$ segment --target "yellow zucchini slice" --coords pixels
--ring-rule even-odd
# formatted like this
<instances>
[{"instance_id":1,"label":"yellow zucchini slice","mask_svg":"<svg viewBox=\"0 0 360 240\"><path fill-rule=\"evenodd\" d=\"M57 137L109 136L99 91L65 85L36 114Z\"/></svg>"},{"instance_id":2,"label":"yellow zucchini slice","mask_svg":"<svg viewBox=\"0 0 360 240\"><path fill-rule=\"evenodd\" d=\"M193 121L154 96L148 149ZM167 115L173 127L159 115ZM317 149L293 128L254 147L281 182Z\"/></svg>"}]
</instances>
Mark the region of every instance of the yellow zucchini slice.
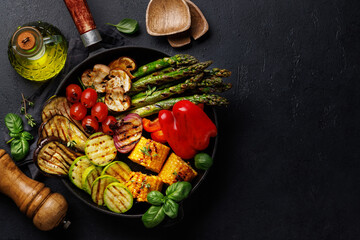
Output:
<instances>
[{"instance_id":1,"label":"yellow zucchini slice","mask_svg":"<svg viewBox=\"0 0 360 240\"><path fill-rule=\"evenodd\" d=\"M90 136L88 140L86 142L85 153L91 162L95 165L100 166L104 166L108 164L114 160L116 156L117 152L114 142L112 137L101 132L99 132Z\"/></svg>"},{"instance_id":2,"label":"yellow zucchini slice","mask_svg":"<svg viewBox=\"0 0 360 240\"><path fill-rule=\"evenodd\" d=\"M96 178L100 176L101 174L102 168L94 165L92 165L85 169L85 170L82 175L82 182L81 180L82 189L88 193L89 194L91 194L91 190L92 184Z\"/></svg>"},{"instance_id":3,"label":"yellow zucchini slice","mask_svg":"<svg viewBox=\"0 0 360 240\"><path fill-rule=\"evenodd\" d=\"M82 175L85 170L86 169L90 166L92 165L87 156L82 156L75 159L75 160L70 167L69 172L69 177L72 183L79 188L82 189Z\"/></svg>"},{"instance_id":4,"label":"yellow zucchini slice","mask_svg":"<svg viewBox=\"0 0 360 240\"><path fill-rule=\"evenodd\" d=\"M119 181L115 178L111 176L107 175L103 175L95 179L92 185L91 194L92 200L98 205L103 206L104 204L104 192L106 188L109 184L114 182L118 182Z\"/></svg>"},{"instance_id":5,"label":"yellow zucchini slice","mask_svg":"<svg viewBox=\"0 0 360 240\"><path fill-rule=\"evenodd\" d=\"M131 193L127 187L121 183L114 182L114 183L109 184L106 188L104 192L104 202L107 207L112 211L118 213L123 213L127 211L132 208L133 202L133 197Z\"/></svg>"},{"instance_id":6,"label":"yellow zucchini slice","mask_svg":"<svg viewBox=\"0 0 360 240\"><path fill-rule=\"evenodd\" d=\"M101 174L102 175L109 175L114 177L121 183L126 183L128 180L129 179L131 170L129 166L125 163L121 161L114 161L106 166L103 170Z\"/></svg>"}]
</instances>

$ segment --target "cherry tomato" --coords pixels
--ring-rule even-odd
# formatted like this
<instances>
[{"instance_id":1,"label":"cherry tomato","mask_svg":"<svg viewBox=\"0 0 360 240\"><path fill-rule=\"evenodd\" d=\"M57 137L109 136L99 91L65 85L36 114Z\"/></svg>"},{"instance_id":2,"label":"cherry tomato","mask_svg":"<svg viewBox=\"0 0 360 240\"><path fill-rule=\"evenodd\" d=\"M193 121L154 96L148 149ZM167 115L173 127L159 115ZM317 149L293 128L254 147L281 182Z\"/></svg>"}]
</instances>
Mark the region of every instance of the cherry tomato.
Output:
<instances>
[{"instance_id":1,"label":"cherry tomato","mask_svg":"<svg viewBox=\"0 0 360 240\"><path fill-rule=\"evenodd\" d=\"M164 134L162 130L158 130L160 131L153 132L151 133L151 137L154 141L162 143L166 143L167 141Z\"/></svg>"},{"instance_id":2,"label":"cherry tomato","mask_svg":"<svg viewBox=\"0 0 360 240\"><path fill-rule=\"evenodd\" d=\"M102 129L103 133L107 134L108 135L112 135L114 134L114 130L113 129L117 121L115 117L111 116L107 116L105 120L102 123Z\"/></svg>"},{"instance_id":3,"label":"cherry tomato","mask_svg":"<svg viewBox=\"0 0 360 240\"><path fill-rule=\"evenodd\" d=\"M86 108L90 108L94 106L97 100L97 94L95 90L91 88L88 88L84 90L81 96L81 102Z\"/></svg>"},{"instance_id":4,"label":"cherry tomato","mask_svg":"<svg viewBox=\"0 0 360 240\"><path fill-rule=\"evenodd\" d=\"M105 120L108 114L108 109L107 105L101 102L98 102L92 107L91 112L91 116L92 116L96 118L98 122L101 122Z\"/></svg>"},{"instance_id":5,"label":"cherry tomato","mask_svg":"<svg viewBox=\"0 0 360 240\"><path fill-rule=\"evenodd\" d=\"M148 132L155 132L161 130L161 128L160 123L158 118L157 117L154 121L148 120L150 119L143 118L142 121L144 130Z\"/></svg>"},{"instance_id":6,"label":"cherry tomato","mask_svg":"<svg viewBox=\"0 0 360 240\"><path fill-rule=\"evenodd\" d=\"M80 102L73 104L70 109L70 114L72 118L79 121L83 119L86 116L87 110Z\"/></svg>"},{"instance_id":7,"label":"cherry tomato","mask_svg":"<svg viewBox=\"0 0 360 240\"><path fill-rule=\"evenodd\" d=\"M68 101L72 103L74 103L79 102L82 94L82 90L80 86L75 84L71 84L67 86L66 91L66 96Z\"/></svg>"},{"instance_id":8,"label":"cherry tomato","mask_svg":"<svg viewBox=\"0 0 360 240\"><path fill-rule=\"evenodd\" d=\"M98 131L99 127L98 121L92 116L88 115L82 121L82 126L87 133L91 134Z\"/></svg>"}]
</instances>

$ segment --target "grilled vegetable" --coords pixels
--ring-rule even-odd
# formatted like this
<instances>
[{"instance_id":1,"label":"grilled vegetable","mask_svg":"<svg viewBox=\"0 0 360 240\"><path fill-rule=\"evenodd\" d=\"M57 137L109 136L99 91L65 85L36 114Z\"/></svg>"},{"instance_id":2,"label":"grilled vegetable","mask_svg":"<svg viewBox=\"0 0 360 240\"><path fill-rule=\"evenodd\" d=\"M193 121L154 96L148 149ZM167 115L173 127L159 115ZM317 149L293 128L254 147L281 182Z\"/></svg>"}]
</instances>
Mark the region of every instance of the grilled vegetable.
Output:
<instances>
[{"instance_id":1,"label":"grilled vegetable","mask_svg":"<svg viewBox=\"0 0 360 240\"><path fill-rule=\"evenodd\" d=\"M109 64L109 66L111 70L116 69L120 69L125 71L131 79L135 78L131 73L131 71L135 70L136 66L135 61L132 59L128 57L121 57L113 61Z\"/></svg>"},{"instance_id":2,"label":"grilled vegetable","mask_svg":"<svg viewBox=\"0 0 360 240\"><path fill-rule=\"evenodd\" d=\"M131 170L127 164L121 161L116 161L107 165L103 170L101 174L102 175L109 175L114 177L121 183L126 183L126 182L129 178Z\"/></svg>"},{"instance_id":3,"label":"grilled vegetable","mask_svg":"<svg viewBox=\"0 0 360 240\"><path fill-rule=\"evenodd\" d=\"M105 76L109 75L110 69L108 66L101 64L98 64L94 65L93 70L86 70L82 75L81 80L84 86L89 87L94 87L96 91L96 92L103 93L105 92L105 85L106 81Z\"/></svg>"},{"instance_id":4,"label":"grilled vegetable","mask_svg":"<svg viewBox=\"0 0 360 240\"><path fill-rule=\"evenodd\" d=\"M226 69L213 68L213 69L208 70L204 70L204 72L207 77L210 76L223 77L227 77L231 76L231 71L230 71Z\"/></svg>"},{"instance_id":5,"label":"grilled vegetable","mask_svg":"<svg viewBox=\"0 0 360 240\"><path fill-rule=\"evenodd\" d=\"M112 71L111 69L109 76L110 80L114 79L114 84L110 87L114 88L117 87L121 87L123 88L125 93L129 91L131 87L132 81L131 83L131 79L125 71L126 70L118 69L113 69ZM108 85L107 86L108 88Z\"/></svg>"},{"instance_id":6,"label":"grilled vegetable","mask_svg":"<svg viewBox=\"0 0 360 240\"><path fill-rule=\"evenodd\" d=\"M95 179L101 175L102 168L94 165L92 165L85 169L85 170L82 175L81 186L82 184L82 189L88 193L89 194L91 194L91 186Z\"/></svg>"},{"instance_id":7,"label":"grilled vegetable","mask_svg":"<svg viewBox=\"0 0 360 240\"><path fill-rule=\"evenodd\" d=\"M142 121L138 114L128 114L123 118L119 120L118 121L115 127L116 128L114 136L114 141L116 149L121 153L127 153L131 151L139 140L140 140L142 133L143 126L142 125Z\"/></svg>"},{"instance_id":8,"label":"grilled vegetable","mask_svg":"<svg viewBox=\"0 0 360 240\"><path fill-rule=\"evenodd\" d=\"M91 194L92 200L98 205L104 205L104 192L106 188L109 184L114 182L118 182L119 181L115 178L111 176L107 175L103 175L95 179L92 185Z\"/></svg>"},{"instance_id":9,"label":"grilled vegetable","mask_svg":"<svg viewBox=\"0 0 360 240\"><path fill-rule=\"evenodd\" d=\"M131 99L129 96L125 95L125 91L116 78L113 78L106 83L106 93L104 101L105 103L111 111L118 112L122 112L126 110L130 107L131 103Z\"/></svg>"},{"instance_id":10,"label":"grilled vegetable","mask_svg":"<svg viewBox=\"0 0 360 240\"><path fill-rule=\"evenodd\" d=\"M228 104L228 100L226 98L216 95L202 94L204 95L197 95L172 98L161 101L132 110L129 111L123 114L135 113L142 117L150 116L151 115L159 112L159 111L165 109L163 110L171 109L176 102L183 100L188 100L196 104L203 103L214 106L217 105L221 106L222 105L226 105ZM117 118L121 117L120 118L124 115L121 115Z\"/></svg>"},{"instance_id":11,"label":"grilled vegetable","mask_svg":"<svg viewBox=\"0 0 360 240\"><path fill-rule=\"evenodd\" d=\"M85 153L86 155L89 159L92 164L99 166L104 166L106 165L115 159L117 152L117 151L115 147L114 142L112 137L101 132L99 132L90 136L86 143Z\"/></svg>"},{"instance_id":12,"label":"grilled vegetable","mask_svg":"<svg viewBox=\"0 0 360 240\"><path fill-rule=\"evenodd\" d=\"M81 189L82 189L82 175L85 170L92 165L88 158L86 156L82 156L75 159L75 160L70 167L69 172L69 177L71 181L73 184Z\"/></svg>"},{"instance_id":13,"label":"grilled vegetable","mask_svg":"<svg viewBox=\"0 0 360 240\"><path fill-rule=\"evenodd\" d=\"M180 54L170 57L166 57L147 64L140 67L139 68L133 75L135 77L139 78L154 72L161 69L171 66L178 66L189 65L194 64L198 62L196 58L190 55L184 54Z\"/></svg>"},{"instance_id":14,"label":"grilled vegetable","mask_svg":"<svg viewBox=\"0 0 360 240\"><path fill-rule=\"evenodd\" d=\"M44 138L53 136L58 138L65 142L75 142L75 148L83 152L85 148L85 143L88 137L72 122L66 117L57 115L52 118L46 122L42 123L39 129L39 142Z\"/></svg>"},{"instance_id":15,"label":"grilled vegetable","mask_svg":"<svg viewBox=\"0 0 360 240\"><path fill-rule=\"evenodd\" d=\"M133 197L131 193L127 187L121 183L114 182L114 183L109 184L106 188L104 192L104 202L107 207L112 211L118 213L123 213L127 211L132 208L133 202Z\"/></svg>"},{"instance_id":16,"label":"grilled vegetable","mask_svg":"<svg viewBox=\"0 0 360 240\"><path fill-rule=\"evenodd\" d=\"M57 97L57 96L49 99L43 109L41 114L42 118L42 122L45 122L57 115L63 116L69 119L70 120L83 131L84 131L80 122L72 118L70 114L70 108L71 108L70 104L65 97Z\"/></svg>"},{"instance_id":17,"label":"grilled vegetable","mask_svg":"<svg viewBox=\"0 0 360 240\"><path fill-rule=\"evenodd\" d=\"M168 184L170 185L176 182L181 181L191 181L193 178L197 176L197 172L188 164L175 154L173 152L165 163L161 171L158 176L162 179L163 182Z\"/></svg>"},{"instance_id":18,"label":"grilled vegetable","mask_svg":"<svg viewBox=\"0 0 360 240\"><path fill-rule=\"evenodd\" d=\"M136 197L138 202L142 202L147 201L147 194L152 191L161 191L163 183L161 179L157 176L151 175L147 175L140 172L131 172L130 177L126 184L126 185L132 194L132 195L135 199Z\"/></svg>"},{"instance_id":19,"label":"grilled vegetable","mask_svg":"<svg viewBox=\"0 0 360 240\"><path fill-rule=\"evenodd\" d=\"M142 136L140 140L138 143L135 147L134 149L128 157L132 161L141 165L148 169L157 173L159 173L166 158L169 152L170 148L165 145L143 137Z\"/></svg>"},{"instance_id":20,"label":"grilled vegetable","mask_svg":"<svg viewBox=\"0 0 360 240\"><path fill-rule=\"evenodd\" d=\"M200 73L213 62L211 61L206 61L208 62L199 63L186 67L180 68L173 72L161 74L156 76L147 76L139 79L138 81L134 82L130 91L130 94L133 95L144 90L146 90L148 86L160 85L166 83L167 83L180 79L187 77L190 77L196 75Z\"/></svg>"},{"instance_id":21,"label":"grilled vegetable","mask_svg":"<svg viewBox=\"0 0 360 240\"><path fill-rule=\"evenodd\" d=\"M60 142L55 138L47 138L42 140L35 151L33 159L38 168L45 173L52 175L64 176L68 174L69 169L74 160L81 155L81 154L74 151L68 148Z\"/></svg>"}]
</instances>

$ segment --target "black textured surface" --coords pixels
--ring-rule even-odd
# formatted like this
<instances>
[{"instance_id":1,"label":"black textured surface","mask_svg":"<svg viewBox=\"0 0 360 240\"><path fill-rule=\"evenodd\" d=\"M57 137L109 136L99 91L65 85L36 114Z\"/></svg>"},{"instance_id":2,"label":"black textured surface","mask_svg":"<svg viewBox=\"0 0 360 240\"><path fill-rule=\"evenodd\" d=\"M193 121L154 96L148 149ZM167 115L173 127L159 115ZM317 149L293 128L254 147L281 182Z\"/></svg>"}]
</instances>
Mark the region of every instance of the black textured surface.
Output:
<instances>
[{"instance_id":1,"label":"black textured surface","mask_svg":"<svg viewBox=\"0 0 360 240\"><path fill-rule=\"evenodd\" d=\"M295 1L281 0L198 0L194 1L202 10L210 25L210 31L206 36L183 49L172 49L165 39L147 35L145 28L145 12L148 1L88 0L89 5L99 26L107 22L117 22L125 17L136 18L140 24L140 33L134 36L124 36L132 45L156 48L169 54L184 52L197 56L201 60L213 59L214 66L230 68L234 74L229 80L235 85L232 90L224 94L232 102L228 108L219 110L220 138L216 161L207 178L196 193L184 203L185 217L181 223L173 227L146 230L139 221L108 216L91 209L71 194L58 179L42 178L45 184L66 197L70 207L68 216L73 223L67 231L42 232L33 227L30 220L20 213L14 203L4 195L0 195L0 239L44 239L59 237L71 239L153 239L157 238L200 239L360 239L360 179L359 142L360 130L358 123L360 116L358 110L360 85L359 81L360 3L354 0L332 0L324 1L302 0ZM0 38L1 105L0 110L0 120L9 112L18 111L21 91L30 96L39 86L18 76L11 67L7 59L7 43L12 33L19 24L35 20L43 20L58 26L67 38L78 36L76 30L62 1L56 0L40 1L13 0L1 2L0 15L2 22ZM5 131L1 120L0 130Z\"/></svg>"}]
</instances>

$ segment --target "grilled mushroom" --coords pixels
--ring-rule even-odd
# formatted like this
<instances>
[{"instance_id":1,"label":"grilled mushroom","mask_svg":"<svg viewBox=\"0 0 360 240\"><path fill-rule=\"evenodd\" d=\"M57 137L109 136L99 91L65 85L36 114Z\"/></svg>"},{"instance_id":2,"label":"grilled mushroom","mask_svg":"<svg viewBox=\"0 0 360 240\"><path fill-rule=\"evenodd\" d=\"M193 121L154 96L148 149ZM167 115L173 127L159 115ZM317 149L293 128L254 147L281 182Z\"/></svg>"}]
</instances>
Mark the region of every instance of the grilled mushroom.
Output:
<instances>
[{"instance_id":1,"label":"grilled mushroom","mask_svg":"<svg viewBox=\"0 0 360 240\"><path fill-rule=\"evenodd\" d=\"M120 112L127 110L130 107L131 103L131 99L129 96L125 95L125 92L123 87L119 86L119 80L116 78L111 78L106 84L106 90L105 103L111 111Z\"/></svg>"},{"instance_id":2,"label":"grilled mushroom","mask_svg":"<svg viewBox=\"0 0 360 240\"><path fill-rule=\"evenodd\" d=\"M96 64L92 70L89 69L85 71L82 75L81 79L84 85L88 87L93 86L94 86L95 90L100 93L104 93L105 91L106 78L109 74L111 69L107 66L102 64Z\"/></svg>"},{"instance_id":3,"label":"grilled mushroom","mask_svg":"<svg viewBox=\"0 0 360 240\"><path fill-rule=\"evenodd\" d=\"M135 78L131 73L131 71L135 70L136 66L135 61L132 59L128 57L121 57L113 61L109 64L109 66L111 70L115 69L119 69L123 70L127 73L130 78L131 79Z\"/></svg>"},{"instance_id":4,"label":"grilled mushroom","mask_svg":"<svg viewBox=\"0 0 360 240\"><path fill-rule=\"evenodd\" d=\"M129 91L131 87L131 80L127 73L123 70L119 69L113 69L115 70L111 70L109 76L110 80L115 79L114 87L121 87L123 88L125 93Z\"/></svg>"}]
</instances>

